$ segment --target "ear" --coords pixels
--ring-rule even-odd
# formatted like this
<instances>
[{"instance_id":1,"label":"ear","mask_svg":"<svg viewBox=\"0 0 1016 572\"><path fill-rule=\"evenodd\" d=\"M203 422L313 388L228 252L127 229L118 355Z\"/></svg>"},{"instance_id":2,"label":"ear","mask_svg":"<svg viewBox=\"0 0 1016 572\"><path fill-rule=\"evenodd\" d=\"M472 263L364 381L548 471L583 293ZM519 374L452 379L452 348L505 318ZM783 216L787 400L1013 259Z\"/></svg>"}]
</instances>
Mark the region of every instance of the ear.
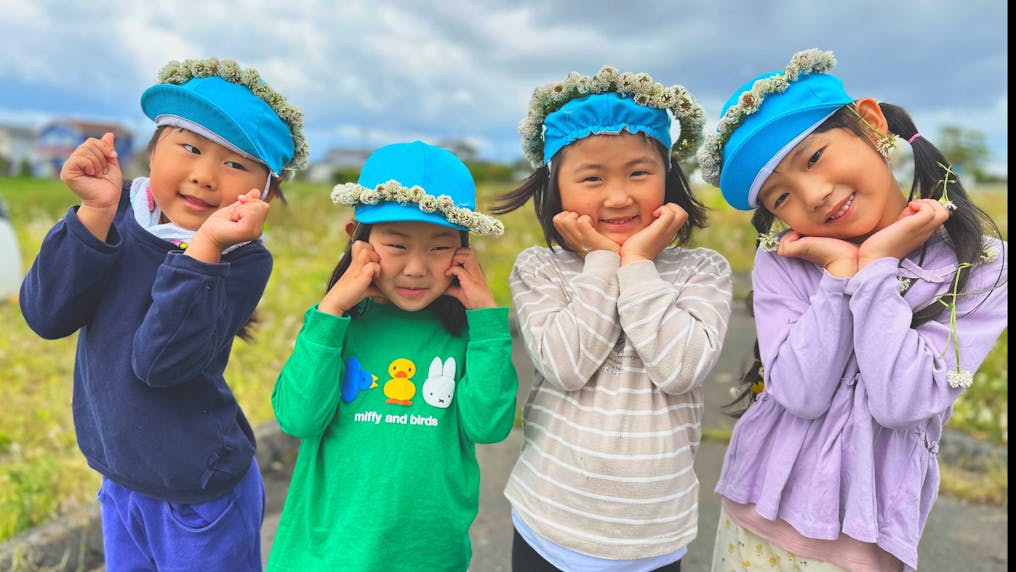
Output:
<instances>
[{"instance_id":1,"label":"ear","mask_svg":"<svg viewBox=\"0 0 1016 572\"><path fill-rule=\"evenodd\" d=\"M454 358L450 357L444 364L443 368L443 372L444 376L450 379L454 379L455 375L456 366Z\"/></svg>"},{"instance_id":2,"label":"ear","mask_svg":"<svg viewBox=\"0 0 1016 572\"><path fill-rule=\"evenodd\" d=\"M356 227L357 223L355 219L350 219L345 225L345 230L348 236L352 238L354 232Z\"/></svg>"},{"instance_id":3,"label":"ear","mask_svg":"<svg viewBox=\"0 0 1016 572\"><path fill-rule=\"evenodd\" d=\"M855 101L855 108L859 116L882 135L886 135L888 131L887 120L876 99L870 98L863 98Z\"/></svg>"},{"instance_id":4,"label":"ear","mask_svg":"<svg viewBox=\"0 0 1016 572\"><path fill-rule=\"evenodd\" d=\"M432 361L429 367L429 377L434 378L440 376L442 369L442 365L441 361L439 357L435 357Z\"/></svg>"}]
</instances>

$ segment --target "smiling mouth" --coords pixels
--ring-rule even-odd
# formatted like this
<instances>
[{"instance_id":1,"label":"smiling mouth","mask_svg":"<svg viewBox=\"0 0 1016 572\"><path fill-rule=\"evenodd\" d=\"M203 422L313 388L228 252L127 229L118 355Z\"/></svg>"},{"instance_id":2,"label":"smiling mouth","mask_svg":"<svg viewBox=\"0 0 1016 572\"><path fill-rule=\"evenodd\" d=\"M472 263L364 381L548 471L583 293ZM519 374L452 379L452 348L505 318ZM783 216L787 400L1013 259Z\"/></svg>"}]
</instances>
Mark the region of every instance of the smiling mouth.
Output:
<instances>
[{"instance_id":1,"label":"smiling mouth","mask_svg":"<svg viewBox=\"0 0 1016 572\"><path fill-rule=\"evenodd\" d=\"M837 210L827 217L826 222L831 222L836 220L843 216L850 208L854 203L856 195L852 193L847 199Z\"/></svg>"},{"instance_id":2,"label":"smiling mouth","mask_svg":"<svg viewBox=\"0 0 1016 572\"><path fill-rule=\"evenodd\" d=\"M626 224L633 221L637 219L637 216L629 216L627 217L621 217L605 219L600 219L600 223L611 225L621 225Z\"/></svg>"},{"instance_id":3,"label":"smiling mouth","mask_svg":"<svg viewBox=\"0 0 1016 572\"><path fill-rule=\"evenodd\" d=\"M203 210L211 209L215 208L215 206L202 200L190 195L181 194L180 196L182 201L193 208Z\"/></svg>"},{"instance_id":4,"label":"smiling mouth","mask_svg":"<svg viewBox=\"0 0 1016 572\"><path fill-rule=\"evenodd\" d=\"M402 295L408 297L416 297L420 296L424 294L428 291L428 288L422 287L406 287L400 286L396 287L397 291Z\"/></svg>"}]
</instances>

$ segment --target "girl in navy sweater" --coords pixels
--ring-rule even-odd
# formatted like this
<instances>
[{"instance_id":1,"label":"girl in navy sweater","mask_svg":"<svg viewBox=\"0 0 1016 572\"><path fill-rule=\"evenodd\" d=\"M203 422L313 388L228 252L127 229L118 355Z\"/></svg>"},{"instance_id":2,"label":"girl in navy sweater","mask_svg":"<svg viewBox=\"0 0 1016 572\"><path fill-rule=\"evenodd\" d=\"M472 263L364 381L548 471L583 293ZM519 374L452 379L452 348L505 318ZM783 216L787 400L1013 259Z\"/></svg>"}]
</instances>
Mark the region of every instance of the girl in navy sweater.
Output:
<instances>
[{"instance_id":1,"label":"girl in navy sweater","mask_svg":"<svg viewBox=\"0 0 1016 572\"><path fill-rule=\"evenodd\" d=\"M160 73L160 82L142 93L141 108L157 125L150 149L150 176L123 182L112 133L83 142L65 162L60 177L80 200L49 232L21 288L20 305L28 325L43 338L54 339L78 333L72 407L78 443L90 466L103 475L100 491L106 570L261 570L260 532L265 492L254 458L255 440L250 426L223 377L234 338L248 322L264 290L273 261L260 239L270 200L279 194L282 170L302 166L308 153L302 134L302 114L260 80L255 70L241 70L235 62L212 59L169 63Z\"/></svg>"}]
</instances>

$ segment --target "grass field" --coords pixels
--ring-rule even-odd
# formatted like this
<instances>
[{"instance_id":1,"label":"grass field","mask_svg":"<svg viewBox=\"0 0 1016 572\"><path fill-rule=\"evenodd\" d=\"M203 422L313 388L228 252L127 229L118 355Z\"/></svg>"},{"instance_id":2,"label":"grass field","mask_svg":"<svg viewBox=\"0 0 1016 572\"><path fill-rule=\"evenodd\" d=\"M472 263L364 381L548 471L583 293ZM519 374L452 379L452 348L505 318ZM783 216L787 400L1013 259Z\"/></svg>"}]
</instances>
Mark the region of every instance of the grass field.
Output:
<instances>
[{"instance_id":1,"label":"grass field","mask_svg":"<svg viewBox=\"0 0 1016 572\"><path fill-rule=\"evenodd\" d=\"M45 520L73 504L93 499L100 477L88 468L76 446L70 407L75 336L55 341L42 340L27 328L14 299L0 305L0 371L4 375L7 403L0 420L0 541ZM264 239L275 257L275 268L259 311L262 319L253 344L237 341L226 375L241 405L254 425L273 418L269 398L275 377L291 349L306 308L319 300L329 275L346 243L342 228L352 211L332 205L328 197L331 185L296 183L286 186L289 205L273 204ZM957 401L950 425L983 438L1007 444L1007 331L976 375L974 386ZM0 179L0 194L9 208L21 249L23 269L28 269L46 232L73 202L73 196L56 180ZM516 254L526 246L544 243L529 206L503 217L509 234L501 238L473 239L498 302L510 305L507 279ZM713 208L710 228L696 234L695 244L713 248L727 256L735 270L750 271L754 241L747 214L724 207L718 192L710 188L699 191L704 202ZM1005 186L977 191L974 200L993 215L1007 238L1007 199ZM485 209L493 196L507 189L502 186L481 186L481 209Z\"/></svg>"}]
</instances>

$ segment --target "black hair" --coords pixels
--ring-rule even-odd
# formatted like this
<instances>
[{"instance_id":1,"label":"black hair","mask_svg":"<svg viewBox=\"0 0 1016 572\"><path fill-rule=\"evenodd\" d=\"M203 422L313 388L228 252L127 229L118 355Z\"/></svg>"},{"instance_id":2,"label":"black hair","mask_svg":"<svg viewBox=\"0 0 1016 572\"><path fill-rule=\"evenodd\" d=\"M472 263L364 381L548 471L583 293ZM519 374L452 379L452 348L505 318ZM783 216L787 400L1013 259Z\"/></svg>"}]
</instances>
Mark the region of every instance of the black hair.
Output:
<instances>
[{"instance_id":1,"label":"black hair","mask_svg":"<svg viewBox=\"0 0 1016 572\"><path fill-rule=\"evenodd\" d=\"M901 107L887 103L878 103L887 121L888 132L910 141L914 159L914 176L908 196L908 201L919 199L941 199L944 188L944 181L948 181L948 198L956 207L943 225L959 266L954 280L956 288L938 297L941 303L926 304L914 310L910 327L914 328L930 321L949 309L968 281L970 271L981 255L986 233L1001 239L1001 233L997 225L986 212L975 205L947 160L938 148L919 132L909 114ZM848 130L875 147L870 137L871 129L863 122L852 103L841 108L815 129L814 134L840 128ZM763 375L757 340L754 349L754 361L742 378L742 386L737 396L724 407L729 415L739 417L753 401L752 384L762 380ZM752 224L760 235L768 233L777 218L760 204L752 215ZM923 260L927 246L926 242L919 254ZM746 399L748 403L741 408L737 405ZM749 292L749 309L751 297Z\"/></svg>"},{"instance_id":2,"label":"black hair","mask_svg":"<svg viewBox=\"0 0 1016 572\"><path fill-rule=\"evenodd\" d=\"M460 300L448 295L441 295L427 306L425 310L433 312L441 321L446 330L454 336L458 337L464 333L466 325L466 309ZM335 267L327 284L326 293L338 281L350 266L352 259L352 244L359 240L368 241L373 225L362 223L355 223L350 239L343 253ZM362 314L364 304L361 303L348 310L347 314L352 317L356 317ZM469 231L459 231L461 247L469 247ZM457 277L452 283L457 285Z\"/></svg>"},{"instance_id":3,"label":"black hair","mask_svg":"<svg viewBox=\"0 0 1016 572\"><path fill-rule=\"evenodd\" d=\"M256 326L261 320L256 308L247 320L241 327L235 336L251 344L255 339L253 333ZM146 150L149 157L153 152L164 131L172 126L164 125L156 128L156 129L146 145ZM287 201L282 191L281 185L281 181L279 177L270 177L269 190L271 195L278 197L281 202L286 205ZM177 127L181 131L187 131L186 129ZM269 169L265 166L266 175Z\"/></svg>"},{"instance_id":4,"label":"black hair","mask_svg":"<svg viewBox=\"0 0 1016 572\"><path fill-rule=\"evenodd\" d=\"M536 218L540 221L546 243L552 249L555 244L566 250L571 250L557 231L553 224L553 217L562 211L558 180L559 171L562 155L560 151L551 162L551 166L544 165L538 168L516 188L495 198L494 205L491 209L492 214L505 214L520 208L532 197ZM688 213L688 221L677 231L676 244L681 245L690 240L693 228L706 228L706 208L693 194L691 186L676 157L671 157L668 150L658 141L640 134L653 144L655 149L660 153L666 168L664 203L675 203ZM567 152L568 146L561 150Z\"/></svg>"}]
</instances>

